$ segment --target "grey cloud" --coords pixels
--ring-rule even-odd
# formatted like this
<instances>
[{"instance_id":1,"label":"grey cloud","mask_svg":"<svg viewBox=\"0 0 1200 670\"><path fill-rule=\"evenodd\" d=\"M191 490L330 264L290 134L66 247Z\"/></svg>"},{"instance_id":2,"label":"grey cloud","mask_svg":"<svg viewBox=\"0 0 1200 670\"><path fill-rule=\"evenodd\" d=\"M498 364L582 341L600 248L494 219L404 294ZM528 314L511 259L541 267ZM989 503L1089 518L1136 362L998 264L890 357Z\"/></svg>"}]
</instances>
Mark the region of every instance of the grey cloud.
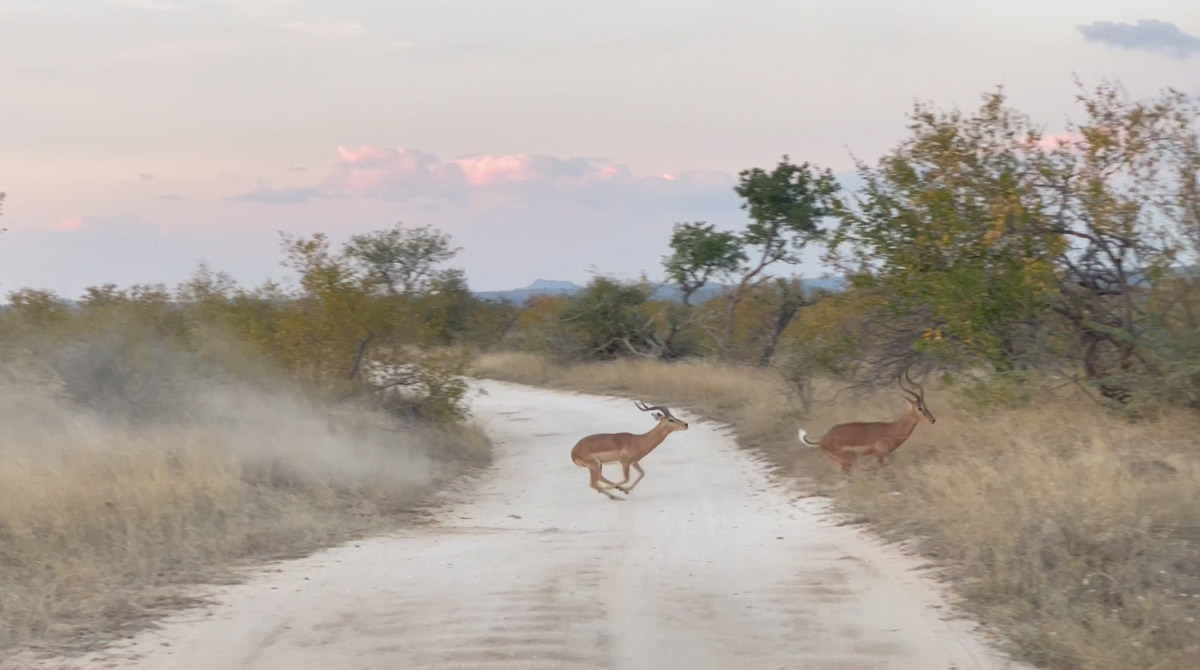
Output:
<instances>
[{"instance_id":1,"label":"grey cloud","mask_svg":"<svg viewBox=\"0 0 1200 670\"><path fill-rule=\"evenodd\" d=\"M1184 59L1200 53L1200 38L1185 32L1173 23L1151 19L1141 19L1134 24L1100 21L1076 27L1086 41L1102 43L1131 50L1137 50L1155 53L1164 53L1178 59Z\"/></svg>"},{"instance_id":2,"label":"grey cloud","mask_svg":"<svg viewBox=\"0 0 1200 670\"><path fill-rule=\"evenodd\" d=\"M144 172L139 174L139 180L144 183L154 180L154 175Z\"/></svg>"},{"instance_id":3,"label":"grey cloud","mask_svg":"<svg viewBox=\"0 0 1200 670\"><path fill-rule=\"evenodd\" d=\"M307 202L315 198L324 197L317 188L275 189L264 187L229 198L234 201L268 204L293 204Z\"/></svg>"},{"instance_id":4,"label":"grey cloud","mask_svg":"<svg viewBox=\"0 0 1200 670\"><path fill-rule=\"evenodd\" d=\"M172 194L164 194L159 196L159 200L172 201L179 201L183 200L183 197L178 195Z\"/></svg>"}]
</instances>

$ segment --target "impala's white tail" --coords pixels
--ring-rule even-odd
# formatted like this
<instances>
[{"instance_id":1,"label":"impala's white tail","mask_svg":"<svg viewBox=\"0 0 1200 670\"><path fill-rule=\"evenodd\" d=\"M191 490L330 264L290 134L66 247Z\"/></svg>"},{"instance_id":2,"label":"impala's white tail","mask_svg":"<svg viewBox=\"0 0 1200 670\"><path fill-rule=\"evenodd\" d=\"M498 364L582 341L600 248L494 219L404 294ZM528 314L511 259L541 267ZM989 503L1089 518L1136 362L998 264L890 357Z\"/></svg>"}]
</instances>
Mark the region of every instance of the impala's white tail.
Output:
<instances>
[{"instance_id":1,"label":"impala's white tail","mask_svg":"<svg viewBox=\"0 0 1200 670\"><path fill-rule=\"evenodd\" d=\"M801 442L806 445L812 447L818 446L819 442L812 442L807 439L805 430L801 428L798 431L798 436Z\"/></svg>"}]
</instances>

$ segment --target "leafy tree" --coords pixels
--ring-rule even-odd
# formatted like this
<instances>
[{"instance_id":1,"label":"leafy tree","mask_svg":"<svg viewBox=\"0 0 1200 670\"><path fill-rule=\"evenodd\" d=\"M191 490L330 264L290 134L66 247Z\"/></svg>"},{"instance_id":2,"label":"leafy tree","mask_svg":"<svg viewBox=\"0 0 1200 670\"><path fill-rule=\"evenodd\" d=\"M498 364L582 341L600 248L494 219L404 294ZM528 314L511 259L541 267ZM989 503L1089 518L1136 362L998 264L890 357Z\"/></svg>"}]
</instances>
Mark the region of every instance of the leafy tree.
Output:
<instances>
[{"instance_id":1,"label":"leafy tree","mask_svg":"<svg viewBox=\"0 0 1200 670\"><path fill-rule=\"evenodd\" d=\"M1054 283L1050 258L1064 249L1063 237L1044 228L1044 205L1031 181L1046 166L1032 159L1029 148L1042 139L1028 118L1006 107L1002 94L989 95L976 114L941 113L919 104L911 116L912 136L880 161L877 168L858 164L865 187L853 203L838 202L840 224L830 247L852 246L858 266L845 267L860 287L880 286L890 297L888 323L898 338L884 350L884 358L899 365L915 342L948 357L960 349L1006 367L1016 363L1022 340L1031 337L1048 305ZM919 315L906 321L901 316Z\"/></svg>"},{"instance_id":2,"label":"leafy tree","mask_svg":"<svg viewBox=\"0 0 1200 670\"><path fill-rule=\"evenodd\" d=\"M14 321L22 325L25 335L34 335L39 332L56 333L59 327L69 319L70 311L61 298L53 291L24 288L8 293L10 308Z\"/></svg>"},{"instance_id":3,"label":"leafy tree","mask_svg":"<svg viewBox=\"0 0 1200 670\"><path fill-rule=\"evenodd\" d=\"M1182 301L1153 299L1164 287L1196 226L1198 157L1195 102L1172 90L1151 101L1135 101L1110 83L1078 94L1087 116L1059 138L1046 137L1026 116L1008 106L1002 90L988 95L974 113L944 112L919 104L911 116L911 137L873 167L859 166L866 187L853 202L836 202L840 224L832 246L852 250L840 260L859 288L883 292L887 306L875 323L886 378L915 348L966 363L982 360L1004 370L1058 354L1070 354L1106 396L1127 401L1133 377L1160 378L1163 369L1148 346Z\"/></svg>"},{"instance_id":4,"label":"leafy tree","mask_svg":"<svg viewBox=\"0 0 1200 670\"><path fill-rule=\"evenodd\" d=\"M623 283L604 277L596 277L581 291L570 298L560 320L574 332L576 340L576 356L586 359L610 359L622 355L658 356L663 344L654 329L654 320L638 309L647 303L648 293L643 286Z\"/></svg>"},{"instance_id":5,"label":"leafy tree","mask_svg":"<svg viewBox=\"0 0 1200 670\"><path fill-rule=\"evenodd\" d=\"M771 295L773 304L772 315L766 336L766 341L759 358L758 363L759 367L765 367L770 364L777 350L781 337L799 310L807 304L802 283L796 279L775 278L771 285Z\"/></svg>"},{"instance_id":6,"label":"leafy tree","mask_svg":"<svg viewBox=\"0 0 1200 670\"><path fill-rule=\"evenodd\" d=\"M741 171L735 191L743 200L742 208L749 213L750 220L740 238L746 254L751 260L743 269L744 273L729 299L726 318L725 341L730 342L734 326L733 319L737 305L768 268L779 263L794 265L800 262L799 255L807 244L822 237L824 232L817 226L820 220L832 214L831 204L840 187L829 170L819 171L809 163L793 164L786 155L770 173L760 168ZM780 302L785 327L796 312L790 306L803 301L803 293L784 297ZM769 340L759 363L764 365L769 362L777 340ZM797 285L785 281L777 286L781 291L790 291Z\"/></svg>"},{"instance_id":7,"label":"leafy tree","mask_svg":"<svg viewBox=\"0 0 1200 670\"><path fill-rule=\"evenodd\" d=\"M457 268L436 273L428 285L426 293L422 295L417 306L424 329L425 339L440 344L450 344L469 331L476 300L470 291L463 272Z\"/></svg>"},{"instance_id":8,"label":"leafy tree","mask_svg":"<svg viewBox=\"0 0 1200 670\"><path fill-rule=\"evenodd\" d=\"M748 270L747 277L751 280L769 266L777 262L792 264L799 263L798 254L808 242L821 237L822 233L816 224L820 219L830 215L829 198L837 193L839 187L830 170L820 172L807 162L795 165L785 156L770 173L758 167L741 171L735 192L744 199L742 208L748 212L751 220L741 237L744 244L757 250L759 258Z\"/></svg>"},{"instance_id":9,"label":"leafy tree","mask_svg":"<svg viewBox=\"0 0 1200 670\"><path fill-rule=\"evenodd\" d=\"M296 238L284 235L282 241L285 257L284 264L300 274L300 291L291 310L280 315L283 319L274 330L277 351L282 354L285 364L317 383L357 377L369 344L384 333L391 321L390 305L370 299L374 285L371 280L356 271L344 254L338 254L331 249L328 239L322 232L307 238Z\"/></svg>"},{"instance_id":10,"label":"leafy tree","mask_svg":"<svg viewBox=\"0 0 1200 670\"><path fill-rule=\"evenodd\" d=\"M723 278L738 270L746 259L740 238L733 232L715 230L713 225L702 222L676 224L669 243L673 253L663 259L668 279L679 286L682 306L668 311L668 331L664 341L663 356L676 356L675 344L679 331L691 316L692 308L691 300L695 293L713 280Z\"/></svg>"},{"instance_id":11,"label":"leafy tree","mask_svg":"<svg viewBox=\"0 0 1200 670\"><path fill-rule=\"evenodd\" d=\"M562 317L570 303L570 299L567 295L557 294L532 295L523 306L507 308L501 328L504 342L518 349L541 351L565 352L572 347L567 343L574 339L565 326Z\"/></svg>"},{"instance_id":12,"label":"leafy tree","mask_svg":"<svg viewBox=\"0 0 1200 670\"><path fill-rule=\"evenodd\" d=\"M738 236L732 232L715 230L713 225L702 222L676 224L669 243L673 253L663 259L668 278L680 287L682 304L688 305L694 293L715 278L726 276L739 269L746 256Z\"/></svg>"},{"instance_id":13,"label":"leafy tree","mask_svg":"<svg viewBox=\"0 0 1200 670\"><path fill-rule=\"evenodd\" d=\"M284 237L285 264L299 272L301 290L297 296L283 296L284 309L276 313L276 322L269 332L273 351L281 352L292 370L347 396L405 388L407 399L402 402L411 411L434 420L447 420L466 415L462 401L467 387L458 378L465 362L453 356L421 352L420 347L430 336L445 338L452 328L462 327L462 320L446 297L461 301L467 287L460 271L434 272L434 266L447 256L447 237L421 229L416 235L416 244L401 247L406 254L400 263L401 273L389 275L405 291L398 296L389 284L381 295L379 267L363 266L357 253L362 238L350 241L335 253L324 235L319 233L307 238ZM435 324L422 322L425 316L439 319ZM265 296L265 300L279 302L279 296ZM426 244L430 234L439 242ZM422 307L433 308L423 315Z\"/></svg>"},{"instance_id":14,"label":"leafy tree","mask_svg":"<svg viewBox=\"0 0 1200 670\"><path fill-rule=\"evenodd\" d=\"M674 355L674 343L686 315L691 315L690 297L711 279L740 273L741 277L727 299L723 331L718 339L722 348L728 353L733 341L736 313L747 292L762 282L768 269L775 264L799 264L799 255L807 244L824 234L817 224L832 213L831 201L840 188L829 170L820 171L809 163L795 164L785 155L772 171L754 168L741 171L735 191L743 200L742 209L748 212L750 221L741 233L718 231L706 223L686 223L675 226L670 243L673 253L663 259L669 279L680 287L683 295L683 308L672 311L664 351L666 355ZM795 290L795 294L781 295L775 322L759 360L763 366L770 362L782 332L805 300L796 282L784 281L776 283L776 290L786 293Z\"/></svg>"},{"instance_id":15,"label":"leafy tree","mask_svg":"<svg viewBox=\"0 0 1200 670\"><path fill-rule=\"evenodd\" d=\"M425 288L434 278L437 266L453 258L461 248L451 246L450 236L427 226L408 229L397 223L393 228L353 236L345 247L345 252L357 266L361 267L372 282L386 288L390 293L411 296Z\"/></svg>"},{"instance_id":16,"label":"leafy tree","mask_svg":"<svg viewBox=\"0 0 1200 670\"><path fill-rule=\"evenodd\" d=\"M1055 171L1040 184L1047 202L1048 228L1070 242L1055 261L1059 295L1053 310L1068 324L1082 350L1079 360L1087 378L1097 381L1104 395L1123 401L1131 399L1130 389L1138 382L1158 386L1169 363L1159 359L1152 345L1187 300L1156 300L1154 296L1173 292L1172 284L1186 286L1185 299L1194 287L1193 273L1181 273L1178 263L1190 244L1194 253L1200 216L1200 102L1171 89L1149 100L1135 100L1115 84L1103 83L1089 91L1081 89L1077 97L1087 115L1081 123L1068 125L1068 139L1048 153Z\"/></svg>"},{"instance_id":17,"label":"leafy tree","mask_svg":"<svg viewBox=\"0 0 1200 670\"><path fill-rule=\"evenodd\" d=\"M472 311L471 322L468 328L470 342L479 345L491 345L502 341L512 332L524 313L531 307L530 303L519 305L508 299L502 299L497 302L480 300L472 297Z\"/></svg>"},{"instance_id":18,"label":"leafy tree","mask_svg":"<svg viewBox=\"0 0 1200 670\"><path fill-rule=\"evenodd\" d=\"M878 313L882 302L880 293L851 288L816 301L805 309L805 319L796 323L792 331L795 335L788 343L793 349L797 349L816 366L822 367L839 376L846 376L849 368L861 358L868 347L863 340L863 332L870 324L874 315Z\"/></svg>"}]
</instances>

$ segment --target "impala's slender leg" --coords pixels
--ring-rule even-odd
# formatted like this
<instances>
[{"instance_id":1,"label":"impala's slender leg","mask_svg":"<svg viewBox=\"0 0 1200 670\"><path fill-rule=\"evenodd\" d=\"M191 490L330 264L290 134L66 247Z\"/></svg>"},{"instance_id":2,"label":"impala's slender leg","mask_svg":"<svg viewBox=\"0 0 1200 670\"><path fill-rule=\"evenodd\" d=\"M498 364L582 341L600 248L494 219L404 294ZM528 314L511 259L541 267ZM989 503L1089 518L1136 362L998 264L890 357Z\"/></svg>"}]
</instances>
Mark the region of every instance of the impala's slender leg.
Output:
<instances>
[{"instance_id":1,"label":"impala's slender leg","mask_svg":"<svg viewBox=\"0 0 1200 670\"><path fill-rule=\"evenodd\" d=\"M611 486L613 484L601 475L601 467L598 465L589 465L590 479L590 487L613 500L619 500L621 499L613 495L601 486L601 481L607 483Z\"/></svg>"},{"instance_id":2,"label":"impala's slender leg","mask_svg":"<svg viewBox=\"0 0 1200 670\"><path fill-rule=\"evenodd\" d=\"M609 487L615 487L614 483L602 475L603 463L594 458L585 464L589 471L590 475L590 486L596 490L606 495L612 499L618 499L607 491L601 486L601 482Z\"/></svg>"},{"instance_id":3,"label":"impala's slender leg","mask_svg":"<svg viewBox=\"0 0 1200 670\"><path fill-rule=\"evenodd\" d=\"M643 479L645 474L643 468L636 462L634 462L630 465L637 471L639 475L635 481L627 487L620 489L627 494L631 492L636 485Z\"/></svg>"},{"instance_id":4,"label":"impala's slender leg","mask_svg":"<svg viewBox=\"0 0 1200 670\"><path fill-rule=\"evenodd\" d=\"M840 464L841 470L844 474L849 474L855 462L857 457L855 453L851 451L847 451L838 456L838 460Z\"/></svg>"},{"instance_id":5,"label":"impala's slender leg","mask_svg":"<svg viewBox=\"0 0 1200 670\"><path fill-rule=\"evenodd\" d=\"M847 462L847 457L841 453L828 450L822 449L822 454L838 466L843 473L849 472L853 457L850 457L851 463Z\"/></svg>"},{"instance_id":6,"label":"impala's slender leg","mask_svg":"<svg viewBox=\"0 0 1200 670\"><path fill-rule=\"evenodd\" d=\"M905 440L889 440L878 445L875 451L877 460L880 465L887 465L891 463L894 453Z\"/></svg>"},{"instance_id":7,"label":"impala's slender leg","mask_svg":"<svg viewBox=\"0 0 1200 670\"><path fill-rule=\"evenodd\" d=\"M603 464L597 462L595 469L598 480L611 488L616 487L615 483L605 477L602 470Z\"/></svg>"},{"instance_id":8,"label":"impala's slender leg","mask_svg":"<svg viewBox=\"0 0 1200 670\"><path fill-rule=\"evenodd\" d=\"M822 448L820 451L822 456L830 460L835 464L840 464L840 459L833 454L832 452L826 449Z\"/></svg>"},{"instance_id":9,"label":"impala's slender leg","mask_svg":"<svg viewBox=\"0 0 1200 670\"><path fill-rule=\"evenodd\" d=\"M619 482L613 487L626 493L625 485L629 483L630 477L630 463L625 461L621 461L620 464L622 468L623 476L623 481Z\"/></svg>"},{"instance_id":10,"label":"impala's slender leg","mask_svg":"<svg viewBox=\"0 0 1200 670\"><path fill-rule=\"evenodd\" d=\"M876 448L875 452L876 460L880 466L887 465L890 461L891 452L886 447Z\"/></svg>"}]
</instances>

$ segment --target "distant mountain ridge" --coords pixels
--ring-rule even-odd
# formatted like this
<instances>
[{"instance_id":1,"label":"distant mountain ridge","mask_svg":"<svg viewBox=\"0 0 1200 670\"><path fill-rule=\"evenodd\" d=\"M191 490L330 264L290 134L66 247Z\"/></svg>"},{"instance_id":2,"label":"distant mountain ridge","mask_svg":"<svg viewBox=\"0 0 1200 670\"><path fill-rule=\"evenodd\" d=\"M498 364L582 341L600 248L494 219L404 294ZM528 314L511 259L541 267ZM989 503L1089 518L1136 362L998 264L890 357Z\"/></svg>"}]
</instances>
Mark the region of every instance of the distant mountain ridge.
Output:
<instances>
[{"instance_id":1,"label":"distant mountain ridge","mask_svg":"<svg viewBox=\"0 0 1200 670\"><path fill-rule=\"evenodd\" d=\"M583 286L570 281L538 279L527 286L513 289L497 291L477 291L473 294L481 300L496 302L507 300L520 305L527 303L532 297L542 295L561 295L568 296L583 290ZM844 289L845 281L843 277L818 278L803 279L804 291L809 293L819 290L838 292ZM693 296L692 303L700 303L719 295L723 290L732 286L714 283L710 283L698 290ZM663 285L656 289L650 299L679 301L682 297L679 288L673 285Z\"/></svg>"}]
</instances>

